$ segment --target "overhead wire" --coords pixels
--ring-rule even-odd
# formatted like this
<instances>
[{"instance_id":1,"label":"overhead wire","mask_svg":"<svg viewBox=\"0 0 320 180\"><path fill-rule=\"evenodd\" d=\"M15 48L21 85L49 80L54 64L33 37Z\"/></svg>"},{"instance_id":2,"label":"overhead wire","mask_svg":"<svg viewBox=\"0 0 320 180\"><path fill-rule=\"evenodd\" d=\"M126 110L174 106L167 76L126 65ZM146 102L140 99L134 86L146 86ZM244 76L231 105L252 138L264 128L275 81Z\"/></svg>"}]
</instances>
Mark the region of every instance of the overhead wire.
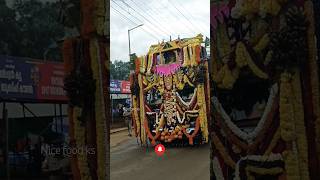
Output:
<instances>
[{"instance_id":1,"label":"overhead wire","mask_svg":"<svg viewBox=\"0 0 320 180\"><path fill-rule=\"evenodd\" d=\"M148 6L150 5L148 4L140 4L140 1L138 1L141 7L145 7L153 10L152 11L155 15L159 15L155 17L159 17L159 20L163 22L168 26L171 26L169 25L173 22L168 22L168 19L164 18L163 18L162 14L163 16L163 12L162 12L156 8ZM174 33L170 35L172 35L172 36L176 34ZM153 3L153 1L149 1L152 3ZM186 28L189 28L187 25ZM146 12L148 11L147 9ZM134 0L130 0L132 1ZM184 23L183 25L185 25Z\"/></svg>"},{"instance_id":2,"label":"overhead wire","mask_svg":"<svg viewBox=\"0 0 320 180\"><path fill-rule=\"evenodd\" d=\"M167 32L162 29L162 27L157 24L154 23L147 18L142 14L139 12L134 8L127 3L123 0L121 0L121 2L138 14L144 19L151 24L160 29L156 29L160 31L163 33L168 37L170 36L170 33Z\"/></svg>"},{"instance_id":3,"label":"overhead wire","mask_svg":"<svg viewBox=\"0 0 320 180\"><path fill-rule=\"evenodd\" d=\"M161 12L156 8L151 9L154 11L152 12L156 12L154 13L161 16L158 16L164 21L168 23L166 24L169 24L167 20L168 19L162 18L161 14L163 13ZM151 10L150 6L147 4L146 4L143 6L149 7ZM131 1L132 1L133 0L131 0ZM152 2L153 4L153 1Z\"/></svg>"},{"instance_id":4,"label":"overhead wire","mask_svg":"<svg viewBox=\"0 0 320 180\"><path fill-rule=\"evenodd\" d=\"M120 16L118 16L124 20L123 18L124 18L128 21L135 25L137 25L140 23L137 23L132 20L126 16L117 9L111 5L111 8L115 10ZM156 39L158 42L159 40L159 38L158 38L154 35L148 31L143 27L142 26L142 30L143 30L147 33L152 37Z\"/></svg>"},{"instance_id":5,"label":"overhead wire","mask_svg":"<svg viewBox=\"0 0 320 180\"><path fill-rule=\"evenodd\" d=\"M157 19L153 17L154 16L147 11L148 10L145 11L141 8L144 6L150 7L147 5L149 4L145 4L143 5L139 3L139 4L133 0L130 0L131 2L135 4L135 6L139 8L139 9L143 11L152 19L159 24L162 25L159 21L158 19L157 21ZM172 34L170 29L169 31L166 27L167 26L163 26L165 30L169 32L171 36L173 33Z\"/></svg>"},{"instance_id":6,"label":"overhead wire","mask_svg":"<svg viewBox=\"0 0 320 180\"><path fill-rule=\"evenodd\" d=\"M191 27L193 27L197 30L200 30L200 32L203 30L198 29L198 27L193 24L182 12L178 9L172 1L171 0L171 3L176 10L192 25ZM170 1L168 1L169 2L170 4Z\"/></svg>"},{"instance_id":7,"label":"overhead wire","mask_svg":"<svg viewBox=\"0 0 320 180\"><path fill-rule=\"evenodd\" d=\"M126 10L125 9L125 8L120 5L113 0L111 1L114 2L121 10L125 12L138 21L142 23L143 23L143 21L135 16L131 14L131 13ZM160 31L157 31L157 29L151 26L151 27L147 25L144 26L148 26L151 30L152 28L153 33L157 34L158 37L160 33L160 38L162 35L163 34L158 32Z\"/></svg>"},{"instance_id":8,"label":"overhead wire","mask_svg":"<svg viewBox=\"0 0 320 180\"><path fill-rule=\"evenodd\" d=\"M136 2L133 0L129 0L132 2L131 5L126 2L123 0L113 0L111 1L115 4L130 16L140 22L144 22L141 19L133 15L129 10L131 9L137 14L141 17L146 20L150 23L150 24L144 27L149 27L149 29L153 29L151 31L156 34L160 34L164 33L167 37L168 34L167 31L169 32L169 36L171 37L170 35L174 35L166 28L165 27L167 26L162 26L157 19L152 16L147 10L143 10L142 7L148 7L150 8L148 4L143 4L138 1L140 5ZM192 33L196 33L196 34L200 33L198 32L200 29L200 32L205 31L200 28L200 27L193 25L195 24L191 21L189 19L174 3L170 3L170 1L168 1L178 12L180 14L179 16L175 16L173 15L179 22L188 28ZM156 24L153 23L141 13L136 10L133 6L137 7L148 15L147 16L154 20ZM160 19L162 13L156 8L155 8L151 10L154 10L152 11L160 15ZM164 5L164 8L172 12L173 11L160 1L157 1ZM181 4L177 2L177 3L183 10L187 12L187 10ZM122 2L123 5L128 7L128 10L117 3L118 2ZM132 22L132 20L121 13L125 18ZM186 21L183 21L178 18L182 16ZM143 30L147 32L150 36L151 34L151 33L145 29ZM194 19L196 19L191 13L190 16ZM166 30L164 32L161 27L164 27L162 28ZM153 34L152 35L152 37L156 37ZM187 21L189 23L184 23ZM134 22L135 24L139 24L135 22ZM157 26L158 28L153 27ZM157 40L160 38L156 38ZM112 8L116 9L115 7ZM171 13L174 14L175 12ZM149 25L152 24L153 26Z\"/></svg>"},{"instance_id":9,"label":"overhead wire","mask_svg":"<svg viewBox=\"0 0 320 180\"><path fill-rule=\"evenodd\" d=\"M180 3L179 0L178 1L174 1L186 12L188 12L188 10L183 6L184 5ZM196 20L196 19L193 15L192 13L188 13L191 17L192 19ZM210 26L206 27L202 24L198 24L204 29L210 28L208 27ZM209 7L210 7L210 3L209 5L210 2L208 2Z\"/></svg>"},{"instance_id":10,"label":"overhead wire","mask_svg":"<svg viewBox=\"0 0 320 180\"><path fill-rule=\"evenodd\" d=\"M197 32L195 31L182 21L180 21L179 16L174 16L178 21L185 25L185 28L186 26L189 30L190 31L193 33L197 34ZM162 1L157 1L159 2L167 9L169 10L167 11L171 11L172 14L175 14L175 12L173 12L170 8L166 8L166 7L165 3L164 5Z\"/></svg>"}]
</instances>

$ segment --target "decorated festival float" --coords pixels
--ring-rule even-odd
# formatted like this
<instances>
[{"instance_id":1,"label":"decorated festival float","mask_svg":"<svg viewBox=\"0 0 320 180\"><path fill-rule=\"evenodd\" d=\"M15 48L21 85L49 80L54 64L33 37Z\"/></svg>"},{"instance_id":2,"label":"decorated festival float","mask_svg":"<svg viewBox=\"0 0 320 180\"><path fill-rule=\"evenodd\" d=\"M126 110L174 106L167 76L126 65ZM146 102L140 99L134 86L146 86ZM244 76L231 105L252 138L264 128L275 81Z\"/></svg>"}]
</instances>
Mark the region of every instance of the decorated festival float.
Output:
<instances>
[{"instance_id":1,"label":"decorated festival float","mask_svg":"<svg viewBox=\"0 0 320 180\"><path fill-rule=\"evenodd\" d=\"M312 0L241 0L219 1L211 1L211 52L212 62L211 66L212 94L211 103L213 120L210 126L211 148L211 179L297 179L302 180L319 179L320 166L319 162L320 154L319 83L317 53Z\"/></svg>"},{"instance_id":2,"label":"decorated festival float","mask_svg":"<svg viewBox=\"0 0 320 180\"><path fill-rule=\"evenodd\" d=\"M202 46L203 41L202 34L193 38L179 39L167 42L164 42L151 46L147 55L136 58L135 63L135 72L130 75L133 108L132 115L136 137L140 139L141 145L146 145L150 143L154 146L159 143L181 146L208 143L208 127L209 103L209 78L206 48Z\"/></svg>"}]
</instances>

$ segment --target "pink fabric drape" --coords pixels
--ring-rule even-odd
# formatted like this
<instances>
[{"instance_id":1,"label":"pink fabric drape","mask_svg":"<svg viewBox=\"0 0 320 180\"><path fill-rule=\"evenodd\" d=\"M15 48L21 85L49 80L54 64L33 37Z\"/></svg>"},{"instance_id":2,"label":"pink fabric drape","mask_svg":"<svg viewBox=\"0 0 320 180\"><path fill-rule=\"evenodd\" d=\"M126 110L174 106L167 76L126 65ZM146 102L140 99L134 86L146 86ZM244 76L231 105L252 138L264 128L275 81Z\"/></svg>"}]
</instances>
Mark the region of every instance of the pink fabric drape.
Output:
<instances>
[{"instance_id":1,"label":"pink fabric drape","mask_svg":"<svg viewBox=\"0 0 320 180\"><path fill-rule=\"evenodd\" d=\"M173 64L158 65L156 66L155 71L158 75L162 75L167 76L172 74L176 72L181 66L181 64L179 63L171 63Z\"/></svg>"}]
</instances>

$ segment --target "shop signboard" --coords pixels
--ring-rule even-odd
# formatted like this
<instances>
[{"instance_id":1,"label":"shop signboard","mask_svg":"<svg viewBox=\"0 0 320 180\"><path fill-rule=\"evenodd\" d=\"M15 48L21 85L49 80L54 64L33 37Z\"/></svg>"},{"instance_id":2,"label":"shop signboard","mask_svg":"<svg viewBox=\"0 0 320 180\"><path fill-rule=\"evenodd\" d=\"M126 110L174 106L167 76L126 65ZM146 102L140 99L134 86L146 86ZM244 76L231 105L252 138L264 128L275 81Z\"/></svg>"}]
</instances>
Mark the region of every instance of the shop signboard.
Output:
<instances>
[{"instance_id":1,"label":"shop signboard","mask_svg":"<svg viewBox=\"0 0 320 180\"><path fill-rule=\"evenodd\" d=\"M117 80L110 80L110 92L113 93L121 93L121 81Z\"/></svg>"},{"instance_id":2,"label":"shop signboard","mask_svg":"<svg viewBox=\"0 0 320 180\"><path fill-rule=\"evenodd\" d=\"M8 56L0 56L0 95L1 99L12 101L19 101L23 102L36 101L52 101L67 102L68 98L67 99L66 93L63 88L64 84L64 68L63 63L47 62L42 61L29 58L24 58ZM110 80L110 92L113 94L130 94L130 81Z\"/></svg>"},{"instance_id":3,"label":"shop signboard","mask_svg":"<svg viewBox=\"0 0 320 180\"><path fill-rule=\"evenodd\" d=\"M122 81L121 84L121 93L126 94L130 94L131 93L130 86L130 81Z\"/></svg>"},{"instance_id":4,"label":"shop signboard","mask_svg":"<svg viewBox=\"0 0 320 180\"><path fill-rule=\"evenodd\" d=\"M41 62L42 61L26 58L22 58L7 56L0 56L0 95L2 99L14 101L45 101L49 100L60 101L67 101L66 93L63 88L63 81L64 75L63 64L59 63Z\"/></svg>"}]
</instances>

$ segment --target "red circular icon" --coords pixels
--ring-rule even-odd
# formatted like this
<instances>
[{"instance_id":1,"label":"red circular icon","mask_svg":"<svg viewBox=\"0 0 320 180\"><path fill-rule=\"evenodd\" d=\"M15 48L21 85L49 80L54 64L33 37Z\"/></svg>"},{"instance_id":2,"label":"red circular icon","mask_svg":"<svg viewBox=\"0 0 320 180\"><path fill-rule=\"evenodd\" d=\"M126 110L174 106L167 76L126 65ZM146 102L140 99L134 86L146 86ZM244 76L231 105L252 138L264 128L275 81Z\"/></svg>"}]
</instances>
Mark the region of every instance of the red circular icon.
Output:
<instances>
[{"instance_id":1,"label":"red circular icon","mask_svg":"<svg viewBox=\"0 0 320 180\"><path fill-rule=\"evenodd\" d=\"M158 156L162 156L163 155L165 151L165 147L161 144L158 144L155 148L155 152Z\"/></svg>"}]
</instances>

